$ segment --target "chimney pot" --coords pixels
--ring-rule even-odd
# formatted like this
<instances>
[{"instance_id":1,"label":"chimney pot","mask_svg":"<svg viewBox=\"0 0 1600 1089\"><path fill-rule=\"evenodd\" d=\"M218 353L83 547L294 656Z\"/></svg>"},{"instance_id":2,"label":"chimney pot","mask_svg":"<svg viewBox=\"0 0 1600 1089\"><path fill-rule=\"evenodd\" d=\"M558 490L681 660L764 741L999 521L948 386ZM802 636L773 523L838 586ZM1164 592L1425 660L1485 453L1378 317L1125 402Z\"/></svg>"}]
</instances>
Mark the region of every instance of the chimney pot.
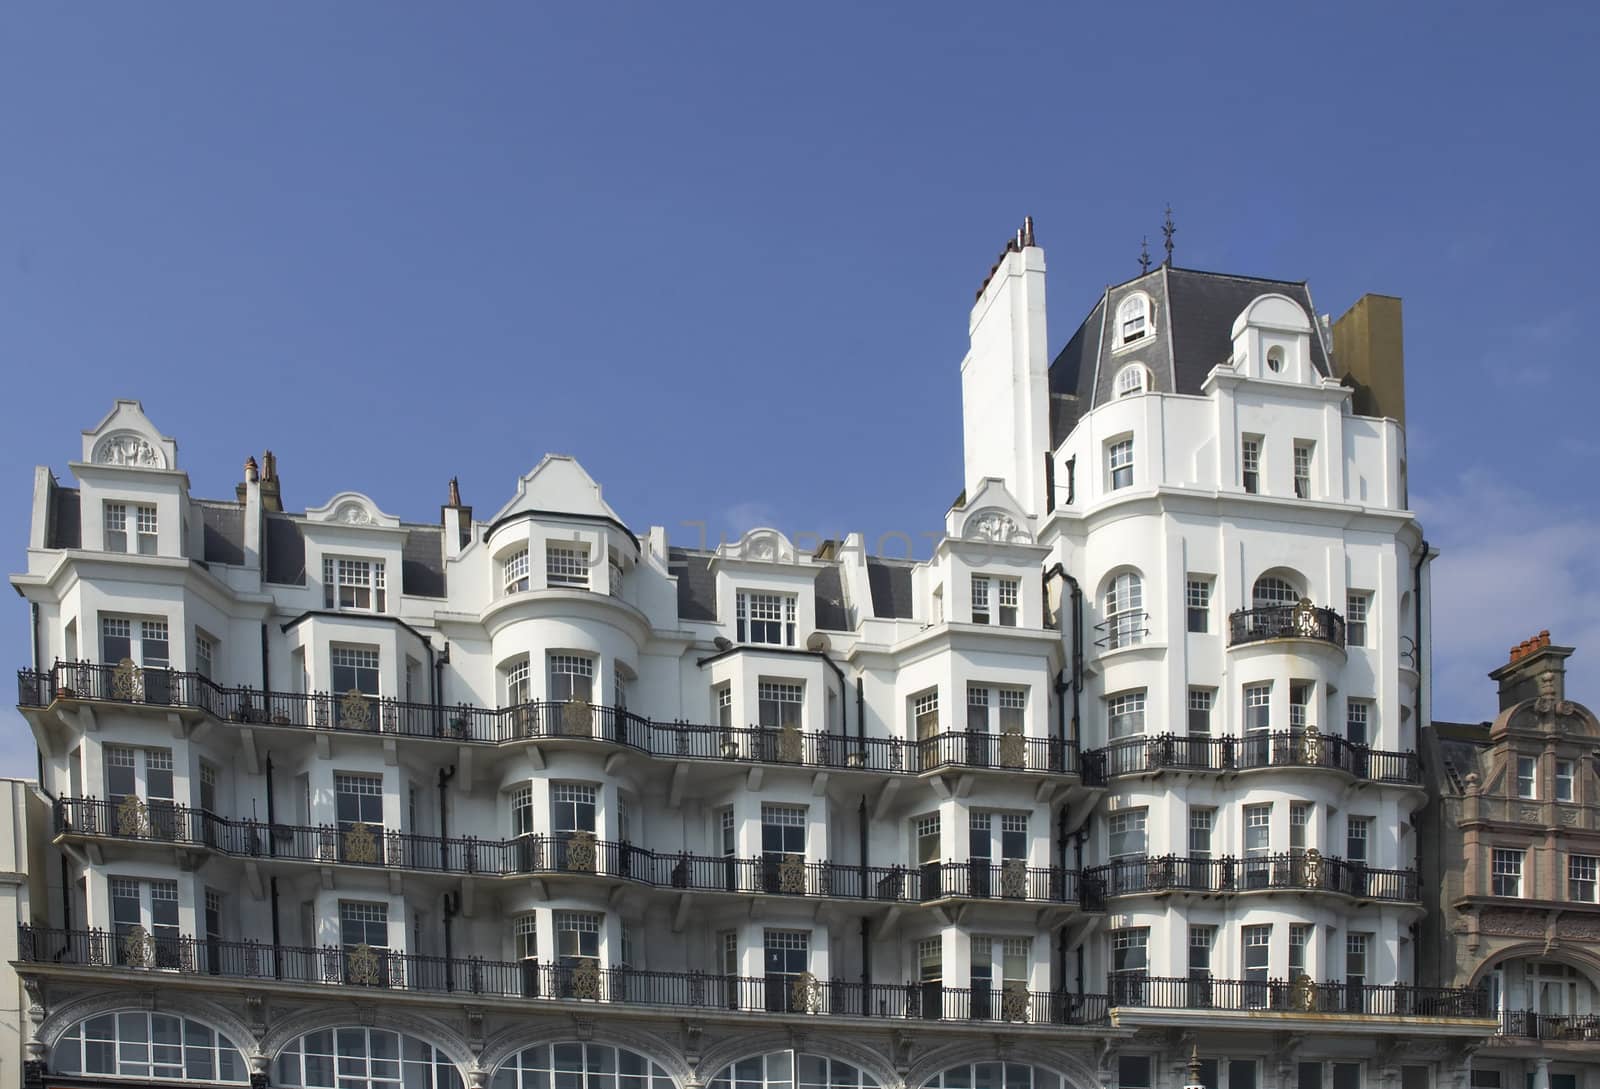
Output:
<instances>
[{"instance_id":1,"label":"chimney pot","mask_svg":"<svg viewBox=\"0 0 1600 1089\"><path fill-rule=\"evenodd\" d=\"M244 467L244 472L245 478L248 482L253 483L257 482L259 478L259 473L257 464L253 454L247 458Z\"/></svg>"}]
</instances>

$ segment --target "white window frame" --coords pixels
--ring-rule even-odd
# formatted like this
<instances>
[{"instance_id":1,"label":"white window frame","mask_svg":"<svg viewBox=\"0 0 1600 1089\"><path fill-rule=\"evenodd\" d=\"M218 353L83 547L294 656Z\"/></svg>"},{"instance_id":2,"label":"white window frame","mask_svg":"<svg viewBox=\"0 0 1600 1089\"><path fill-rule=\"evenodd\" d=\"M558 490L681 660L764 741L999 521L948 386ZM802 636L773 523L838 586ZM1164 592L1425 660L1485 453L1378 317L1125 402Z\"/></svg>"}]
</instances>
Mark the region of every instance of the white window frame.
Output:
<instances>
[{"instance_id":1,"label":"white window frame","mask_svg":"<svg viewBox=\"0 0 1600 1089\"><path fill-rule=\"evenodd\" d=\"M1107 650L1139 645L1144 640L1146 615L1143 609L1142 577L1135 571L1123 571L1114 576L1107 584L1103 602L1105 621L1105 642Z\"/></svg>"},{"instance_id":2,"label":"white window frame","mask_svg":"<svg viewBox=\"0 0 1600 1089\"><path fill-rule=\"evenodd\" d=\"M1240 462L1241 466L1241 486L1246 494L1261 494L1261 465L1262 437L1258 435L1246 435L1241 438Z\"/></svg>"},{"instance_id":3,"label":"white window frame","mask_svg":"<svg viewBox=\"0 0 1600 1089\"><path fill-rule=\"evenodd\" d=\"M795 595L774 592L739 590L736 595L736 634L738 643L754 645L795 646L797 605Z\"/></svg>"},{"instance_id":4,"label":"white window frame","mask_svg":"<svg viewBox=\"0 0 1600 1089\"><path fill-rule=\"evenodd\" d=\"M938 689L933 688L911 696L912 738L920 740L936 736L940 733Z\"/></svg>"},{"instance_id":5,"label":"white window frame","mask_svg":"<svg viewBox=\"0 0 1600 1089\"><path fill-rule=\"evenodd\" d=\"M1189 858L1208 859L1212 857L1217 811L1214 807L1189 807L1188 844Z\"/></svg>"},{"instance_id":6,"label":"white window frame","mask_svg":"<svg viewBox=\"0 0 1600 1089\"><path fill-rule=\"evenodd\" d=\"M102 508L103 544L105 551L124 554L129 551L128 544L129 540L127 531L128 517L127 504L123 502L103 501Z\"/></svg>"},{"instance_id":7,"label":"white window frame","mask_svg":"<svg viewBox=\"0 0 1600 1089\"><path fill-rule=\"evenodd\" d=\"M1018 623L1019 612L1020 580L1008 577L999 577L997 581L997 611L996 618L999 626L1016 627Z\"/></svg>"},{"instance_id":8,"label":"white window frame","mask_svg":"<svg viewBox=\"0 0 1600 1089\"><path fill-rule=\"evenodd\" d=\"M1522 849L1494 847L1491 854L1491 895L1512 898L1523 898L1524 865L1526 852Z\"/></svg>"},{"instance_id":9,"label":"white window frame","mask_svg":"<svg viewBox=\"0 0 1600 1089\"><path fill-rule=\"evenodd\" d=\"M1154 323L1150 298L1142 292L1134 292L1125 297L1117 306L1115 325L1115 346L1119 348L1147 341L1154 335Z\"/></svg>"},{"instance_id":10,"label":"white window frame","mask_svg":"<svg viewBox=\"0 0 1600 1089\"><path fill-rule=\"evenodd\" d=\"M361 612L384 613L387 607L385 560L371 558L324 555L322 561L323 568L324 608L344 612Z\"/></svg>"},{"instance_id":11,"label":"white window frame","mask_svg":"<svg viewBox=\"0 0 1600 1089\"><path fill-rule=\"evenodd\" d=\"M597 670L595 658L587 655L558 652L551 652L547 659L547 678L549 685L549 699L554 702L563 702L579 700L592 703L594 695L594 682ZM562 684L557 683L557 677L567 678Z\"/></svg>"},{"instance_id":12,"label":"white window frame","mask_svg":"<svg viewBox=\"0 0 1600 1089\"><path fill-rule=\"evenodd\" d=\"M1515 786L1517 798L1521 800L1538 800L1537 777L1537 758L1518 755L1516 759L1515 770Z\"/></svg>"},{"instance_id":13,"label":"white window frame","mask_svg":"<svg viewBox=\"0 0 1600 1089\"><path fill-rule=\"evenodd\" d=\"M1555 761L1555 781L1554 800L1563 803L1573 803L1576 799L1575 789L1576 785L1576 764L1573 760L1559 759Z\"/></svg>"},{"instance_id":14,"label":"white window frame","mask_svg":"<svg viewBox=\"0 0 1600 1089\"><path fill-rule=\"evenodd\" d=\"M1273 807L1272 802L1244 805L1242 826L1243 838L1243 856L1247 859L1260 859L1268 857L1271 853L1271 819Z\"/></svg>"},{"instance_id":15,"label":"white window frame","mask_svg":"<svg viewBox=\"0 0 1600 1089\"><path fill-rule=\"evenodd\" d=\"M1286 608L1298 605L1301 595L1297 587L1287 579L1280 575L1261 575L1252 586L1252 608Z\"/></svg>"},{"instance_id":16,"label":"white window frame","mask_svg":"<svg viewBox=\"0 0 1600 1089\"><path fill-rule=\"evenodd\" d=\"M1212 732L1212 718L1215 707L1216 689L1195 686L1188 689L1188 712L1186 724L1188 736L1209 737ZM1196 729L1197 724L1203 724L1205 729Z\"/></svg>"},{"instance_id":17,"label":"white window frame","mask_svg":"<svg viewBox=\"0 0 1600 1089\"><path fill-rule=\"evenodd\" d=\"M526 546L507 555L501 563L501 581L502 593L506 595L530 590L530 552Z\"/></svg>"},{"instance_id":18,"label":"white window frame","mask_svg":"<svg viewBox=\"0 0 1600 1089\"><path fill-rule=\"evenodd\" d=\"M992 619L991 598L992 580L990 576L974 574L971 578L971 615L973 624L989 625Z\"/></svg>"},{"instance_id":19,"label":"white window frame","mask_svg":"<svg viewBox=\"0 0 1600 1089\"><path fill-rule=\"evenodd\" d=\"M1208 634L1210 630L1211 599L1212 595L1212 578L1190 574L1186 579L1185 589L1186 627L1187 632L1193 634Z\"/></svg>"},{"instance_id":20,"label":"white window frame","mask_svg":"<svg viewBox=\"0 0 1600 1089\"><path fill-rule=\"evenodd\" d=\"M1115 491L1130 487L1135 483L1135 455L1134 440L1132 436L1126 436L1108 442L1106 448L1107 479L1108 491Z\"/></svg>"},{"instance_id":21,"label":"white window frame","mask_svg":"<svg viewBox=\"0 0 1600 1089\"><path fill-rule=\"evenodd\" d=\"M1293 475L1294 495L1300 499L1311 499L1312 495L1315 443L1310 440L1295 440L1293 448Z\"/></svg>"},{"instance_id":22,"label":"white window frame","mask_svg":"<svg viewBox=\"0 0 1600 1089\"><path fill-rule=\"evenodd\" d=\"M1112 859L1144 857L1148 852L1148 810L1142 807L1111 813L1107 821L1108 857ZM1135 841L1137 845L1136 850L1132 845Z\"/></svg>"},{"instance_id":23,"label":"white window frame","mask_svg":"<svg viewBox=\"0 0 1600 1089\"><path fill-rule=\"evenodd\" d=\"M1131 363L1124 366L1118 371L1114 383L1114 398L1118 399L1149 391L1148 371L1141 363Z\"/></svg>"},{"instance_id":24,"label":"white window frame","mask_svg":"<svg viewBox=\"0 0 1600 1089\"><path fill-rule=\"evenodd\" d=\"M1600 857L1590 855L1568 854L1568 899L1576 902L1593 903L1600 899Z\"/></svg>"},{"instance_id":25,"label":"white window frame","mask_svg":"<svg viewBox=\"0 0 1600 1089\"><path fill-rule=\"evenodd\" d=\"M1370 612L1371 595L1368 591L1352 590L1347 592L1346 601L1345 623L1346 645L1353 647L1365 647L1367 643L1367 631Z\"/></svg>"},{"instance_id":26,"label":"white window frame","mask_svg":"<svg viewBox=\"0 0 1600 1089\"><path fill-rule=\"evenodd\" d=\"M1115 741L1145 734L1147 692L1143 688L1115 694L1106 698L1108 738Z\"/></svg>"},{"instance_id":27,"label":"white window frame","mask_svg":"<svg viewBox=\"0 0 1600 1089\"><path fill-rule=\"evenodd\" d=\"M589 545L585 542L562 542L546 541L546 584L549 588L570 589L590 589Z\"/></svg>"}]
</instances>

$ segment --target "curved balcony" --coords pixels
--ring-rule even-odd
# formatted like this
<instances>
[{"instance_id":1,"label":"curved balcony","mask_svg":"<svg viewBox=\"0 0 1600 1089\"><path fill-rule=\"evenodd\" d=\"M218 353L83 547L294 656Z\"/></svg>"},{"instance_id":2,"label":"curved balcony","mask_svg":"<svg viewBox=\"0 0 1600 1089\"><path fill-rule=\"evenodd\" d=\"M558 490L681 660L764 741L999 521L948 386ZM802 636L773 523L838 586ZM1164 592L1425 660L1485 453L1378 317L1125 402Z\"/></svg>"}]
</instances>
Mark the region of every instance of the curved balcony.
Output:
<instances>
[{"instance_id":1,"label":"curved balcony","mask_svg":"<svg viewBox=\"0 0 1600 1089\"><path fill-rule=\"evenodd\" d=\"M1313 640L1343 649L1345 645L1345 623L1343 617L1333 609L1313 606L1308 599L1302 599L1299 604L1261 607L1237 610L1229 615L1229 647L1282 639Z\"/></svg>"},{"instance_id":2,"label":"curved balcony","mask_svg":"<svg viewBox=\"0 0 1600 1089\"><path fill-rule=\"evenodd\" d=\"M870 866L808 861L801 854L744 858L655 851L628 843L600 840L584 833L569 835L534 834L499 840L414 835L367 824L304 826L226 819L198 809L129 797L116 803L94 798L59 799L54 810L57 837L124 840L199 850L237 858L381 868L492 878L521 876L602 877L670 890L860 900L909 904L949 898L1080 904L1082 892L1078 872L1007 862L940 863L918 868Z\"/></svg>"},{"instance_id":3,"label":"curved balcony","mask_svg":"<svg viewBox=\"0 0 1600 1089\"><path fill-rule=\"evenodd\" d=\"M1083 754L1084 773L1103 779L1168 771L1229 772L1270 767L1325 768L1341 771L1357 779L1411 785L1421 784L1420 763L1416 753L1375 750L1309 728L1299 731L1261 732L1242 737L1163 734L1124 738Z\"/></svg>"},{"instance_id":4,"label":"curved balcony","mask_svg":"<svg viewBox=\"0 0 1600 1089\"><path fill-rule=\"evenodd\" d=\"M1490 1018L1486 992L1478 989L1317 982L1303 976L1293 980L1270 979L1256 980L1219 979L1208 976L1185 978L1164 978L1131 974L1112 977L1110 1004L1119 1009L1193 1010L1370 1015L1393 1017L1443 1018Z\"/></svg>"},{"instance_id":5,"label":"curved balcony","mask_svg":"<svg viewBox=\"0 0 1600 1089\"><path fill-rule=\"evenodd\" d=\"M1123 858L1085 872L1083 881L1108 897L1186 892L1209 894L1235 894L1262 891L1299 891L1334 893L1357 899L1411 903L1421 902L1417 871L1381 869L1311 851L1243 858L1225 857L1216 859L1173 856Z\"/></svg>"},{"instance_id":6,"label":"curved balcony","mask_svg":"<svg viewBox=\"0 0 1600 1089\"><path fill-rule=\"evenodd\" d=\"M377 988L462 997L598 1003L747 1014L829 1016L1050 1025L1106 1025L1106 995L1031 991L1018 986L974 990L913 983L866 984L842 979L818 979L810 974L739 977L700 972L669 972L600 967L593 962L498 961L477 957L433 957L364 946L297 947L185 937L154 938L137 927L117 934L101 930L67 931L20 926L18 961L49 970L87 968L103 974L107 967L161 976L161 986L214 977L303 986Z\"/></svg>"},{"instance_id":7,"label":"curved balcony","mask_svg":"<svg viewBox=\"0 0 1600 1089\"><path fill-rule=\"evenodd\" d=\"M535 741L601 743L668 760L748 762L913 775L948 768L1013 770L1062 775L1080 775L1078 748L1066 741L1007 733L952 732L918 740L858 737L792 728L728 727L649 719L626 709L571 701L538 701L501 708L402 701L358 693L287 693L218 685L198 673L83 662L59 662L48 671L19 670L19 707L44 708L57 701L92 701L196 711L226 724L364 733L462 744L503 745Z\"/></svg>"}]
</instances>

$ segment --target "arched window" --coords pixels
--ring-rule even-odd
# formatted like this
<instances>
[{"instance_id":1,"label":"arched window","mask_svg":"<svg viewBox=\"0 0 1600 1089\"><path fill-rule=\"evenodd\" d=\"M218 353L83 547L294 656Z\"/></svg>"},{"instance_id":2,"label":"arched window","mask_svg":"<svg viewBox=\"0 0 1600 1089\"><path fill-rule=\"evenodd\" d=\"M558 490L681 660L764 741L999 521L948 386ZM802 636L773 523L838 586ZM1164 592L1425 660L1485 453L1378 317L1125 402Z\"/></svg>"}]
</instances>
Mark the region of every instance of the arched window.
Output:
<instances>
[{"instance_id":1,"label":"arched window","mask_svg":"<svg viewBox=\"0 0 1600 1089\"><path fill-rule=\"evenodd\" d=\"M674 1082L662 1066L635 1052L605 1044L571 1042L536 1046L522 1050L504 1062L493 1075L490 1089L550 1089L552 1085L570 1089L674 1089Z\"/></svg>"},{"instance_id":2,"label":"arched window","mask_svg":"<svg viewBox=\"0 0 1600 1089\"><path fill-rule=\"evenodd\" d=\"M1119 398L1146 391L1149 387L1146 370L1142 364L1134 363L1124 367L1118 372L1115 382L1115 396Z\"/></svg>"},{"instance_id":3,"label":"arched window","mask_svg":"<svg viewBox=\"0 0 1600 1089\"><path fill-rule=\"evenodd\" d=\"M463 1080L456 1066L434 1046L417 1038L386 1029L359 1027L320 1030L298 1038L283 1049L276 1060L275 1085L303 1089L463 1089Z\"/></svg>"},{"instance_id":4,"label":"arched window","mask_svg":"<svg viewBox=\"0 0 1600 1089\"><path fill-rule=\"evenodd\" d=\"M1106 649L1112 649L1140 644L1145 633L1145 615L1142 605L1142 580L1136 572L1124 572L1115 576L1107 585L1104 596L1103 608Z\"/></svg>"},{"instance_id":5,"label":"arched window","mask_svg":"<svg viewBox=\"0 0 1600 1089\"><path fill-rule=\"evenodd\" d=\"M954 1067L942 1072L924 1083L923 1089L1065 1089L1064 1078L1053 1071L1040 1067L1011 1062L982 1062Z\"/></svg>"},{"instance_id":6,"label":"arched window","mask_svg":"<svg viewBox=\"0 0 1600 1089\"><path fill-rule=\"evenodd\" d=\"M1280 606L1294 606L1299 602L1301 595L1298 589L1285 578L1273 575L1264 575L1255 581L1252 596L1252 608L1266 608Z\"/></svg>"},{"instance_id":7,"label":"arched window","mask_svg":"<svg viewBox=\"0 0 1600 1089\"><path fill-rule=\"evenodd\" d=\"M64 1075L84 1075L207 1082L248 1083L250 1074L238 1047L220 1033L198 1022L162 1013L129 1011L99 1015L73 1025L56 1043L51 1060L51 1071Z\"/></svg>"},{"instance_id":8,"label":"arched window","mask_svg":"<svg viewBox=\"0 0 1600 1089\"><path fill-rule=\"evenodd\" d=\"M725 1068L709 1081L708 1089L878 1089L877 1081L852 1064L806 1052L780 1051L741 1060Z\"/></svg>"},{"instance_id":9,"label":"arched window","mask_svg":"<svg viewBox=\"0 0 1600 1089\"><path fill-rule=\"evenodd\" d=\"M1117 314L1117 342L1119 346L1128 344L1145 338L1150 332L1148 297L1141 293L1136 293L1127 297L1119 304Z\"/></svg>"},{"instance_id":10,"label":"arched window","mask_svg":"<svg viewBox=\"0 0 1600 1089\"><path fill-rule=\"evenodd\" d=\"M1277 374L1283 370L1285 354L1282 346L1274 346L1268 350L1266 358L1267 368L1271 373Z\"/></svg>"}]
</instances>

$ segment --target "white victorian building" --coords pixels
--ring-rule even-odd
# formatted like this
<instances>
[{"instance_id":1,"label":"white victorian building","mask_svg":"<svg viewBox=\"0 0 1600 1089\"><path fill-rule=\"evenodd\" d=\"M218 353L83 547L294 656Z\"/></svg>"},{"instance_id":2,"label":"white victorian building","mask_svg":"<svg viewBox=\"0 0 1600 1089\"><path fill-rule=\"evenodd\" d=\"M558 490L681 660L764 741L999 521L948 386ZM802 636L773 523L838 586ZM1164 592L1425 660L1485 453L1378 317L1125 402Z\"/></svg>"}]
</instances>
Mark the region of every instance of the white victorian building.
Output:
<instances>
[{"instance_id":1,"label":"white victorian building","mask_svg":"<svg viewBox=\"0 0 1600 1089\"><path fill-rule=\"evenodd\" d=\"M1406 502L1397 302L1367 297L1333 328L1318 319L1305 285L1161 268L1107 291L1052 363L1045 330L1044 259L1029 226L1011 242L977 298L962 375L966 481L926 563L870 557L858 535L804 549L771 528L711 550L674 547L663 528L631 529L573 458L548 455L484 518L451 491L438 523L404 523L356 491L290 513L273 456L249 461L234 497L191 497L176 446L129 400L84 434L69 486L38 469L26 571L11 580L30 604L35 658L20 673L19 704L42 755L16 961L31 1005L22 1028L29 1086L197 1083L336 1089L1177 1089L1419 1089L1464 1086L1470 1045L1493 1029L1477 992L1418 987L1413 931L1424 909L1411 816L1425 800L1414 749L1427 708L1426 546Z\"/></svg>"}]
</instances>

